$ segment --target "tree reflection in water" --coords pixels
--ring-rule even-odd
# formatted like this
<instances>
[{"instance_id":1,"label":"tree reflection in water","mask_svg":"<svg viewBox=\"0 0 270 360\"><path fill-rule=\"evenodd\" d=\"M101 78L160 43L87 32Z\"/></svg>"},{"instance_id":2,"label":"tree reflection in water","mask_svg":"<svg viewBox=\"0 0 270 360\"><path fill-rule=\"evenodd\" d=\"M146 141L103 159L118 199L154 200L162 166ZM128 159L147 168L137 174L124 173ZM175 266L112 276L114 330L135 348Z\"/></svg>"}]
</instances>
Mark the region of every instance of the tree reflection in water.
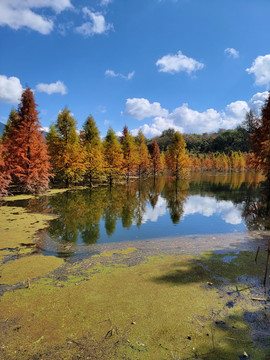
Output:
<instances>
[{"instance_id":1,"label":"tree reflection in water","mask_svg":"<svg viewBox=\"0 0 270 360\"><path fill-rule=\"evenodd\" d=\"M184 213L184 205L189 196L196 195L213 198L217 201L229 201L240 208L248 230L260 229L261 230L270 229L270 191L266 192L264 187L258 186L263 177L259 174L245 172L239 173L221 173L217 174L196 172L191 174L190 179L176 181L172 179L161 177L140 181L135 181L127 185L116 185L111 188L103 187L92 189L69 191L49 197L43 197L29 200L27 206L28 210L32 212L43 212L55 214L57 218L51 221L47 232L52 239L60 242L92 244L97 242L106 233L108 237L112 237L119 225L127 230L135 227L139 228L148 221L157 221L158 215L155 219L147 218L147 212L159 212L161 203L164 211L168 210L171 221L174 225L179 224ZM154 225L159 227L159 222Z\"/></svg>"}]
</instances>

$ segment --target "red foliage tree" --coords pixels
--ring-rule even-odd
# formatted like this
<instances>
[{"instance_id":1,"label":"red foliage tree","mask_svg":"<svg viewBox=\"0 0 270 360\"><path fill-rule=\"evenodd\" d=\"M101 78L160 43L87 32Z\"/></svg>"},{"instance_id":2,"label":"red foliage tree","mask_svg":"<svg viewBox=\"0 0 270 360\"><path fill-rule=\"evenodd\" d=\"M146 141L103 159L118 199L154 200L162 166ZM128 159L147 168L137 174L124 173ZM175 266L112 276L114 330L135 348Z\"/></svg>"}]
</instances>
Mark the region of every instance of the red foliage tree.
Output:
<instances>
[{"instance_id":1,"label":"red foliage tree","mask_svg":"<svg viewBox=\"0 0 270 360\"><path fill-rule=\"evenodd\" d=\"M8 172L6 168L3 156L4 150L3 144L2 143L0 139L0 196L5 195L7 195L7 188L11 180Z\"/></svg>"},{"instance_id":2,"label":"red foliage tree","mask_svg":"<svg viewBox=\"0 0 270 360\"><path fill-rule=\"evenodd\" d=\"M47 148L43 134L40 129L40 124L38 118L38 112L36 109L36 105L33 94L33 93L29 87L22 93L21 101L18 107L18 115L10 125L9 132L5 140L5 153L6 165L9 172L15 185L19 187L21 191L28 193L39 193L47 190L49 186L50 171L49 158L47 152Z\"/></svg>"},{"instance_id":3,"label":"red foliage tree","mask_svg":"<svg viewBox=\"0 0 270 360\"><path fill-rule=\"evenodd\" d=\"M269 95L262 110L262 115L260 120L259 118L255 124L255 129L253 133L250 137L251 145L251 151L255 154L255 158L253 158L253 165L257 168L262 169L267 178L268 182L270 182L270 91Z\"/></svg>"}]
</instances>

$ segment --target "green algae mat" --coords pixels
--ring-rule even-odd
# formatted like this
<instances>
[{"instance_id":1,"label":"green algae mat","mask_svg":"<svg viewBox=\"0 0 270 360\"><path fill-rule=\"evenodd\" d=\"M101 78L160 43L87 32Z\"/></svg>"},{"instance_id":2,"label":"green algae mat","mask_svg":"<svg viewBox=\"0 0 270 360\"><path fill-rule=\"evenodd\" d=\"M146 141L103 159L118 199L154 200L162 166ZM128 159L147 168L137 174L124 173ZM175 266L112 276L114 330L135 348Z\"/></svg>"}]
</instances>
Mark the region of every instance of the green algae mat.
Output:
<instances>
[{"instance_id":1,"label":"green algae mat","mask_svg":"<svg viewBox=\"0 0 270 360\"><path fill-rule=\"evenodd\" d=\"M161 254L150 254L134 247L105 251L82 261L69 261L36 253L34 243L38 240L37 231L47 226L51 215L28 214L23 209L3 206L0 210L1 284L0 311L0 358L9 360L42 359L171 359L175 360L194 359L270 359L270 323L268 289L262 288L267 254L261 250L256 265L254 261L255 253L250 251L230 252L209 252L198 255Z\"/></svg>"}]
</instances>

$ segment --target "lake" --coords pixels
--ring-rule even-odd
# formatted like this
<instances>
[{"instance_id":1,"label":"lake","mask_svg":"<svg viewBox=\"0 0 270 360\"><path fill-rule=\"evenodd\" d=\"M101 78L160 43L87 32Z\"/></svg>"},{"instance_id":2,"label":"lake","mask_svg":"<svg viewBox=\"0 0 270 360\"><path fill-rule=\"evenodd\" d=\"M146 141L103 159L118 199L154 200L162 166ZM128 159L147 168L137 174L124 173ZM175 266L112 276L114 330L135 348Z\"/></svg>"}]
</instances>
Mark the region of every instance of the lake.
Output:
<instances>
[{"instance_id":1,"label":"lake","mask_svg":"<svg viewBox=\"0 0 270 360\"><path fill-rule=\"evenodd\" d=\"M265 198L260 183L262 176L251 172L213 173L193 172L188 179L178 181L165 177L152 178L140 181L134 181L129 184L115 185L111 188L105 186L89 189L73 190L51 196L44 196L34 199L12 202L12 206L16 205L26 207L28 211L52 214L58 216L49 222L49 227L41 233L41 240L43 249L48 252L61 246L76 248L77 252L92 244L119 243L129 241L133 242L159 238L171 238L189 235L240 233L257 230L263 231L270 228L269 211L269 202Z\"/></svg>"}]
</instances>

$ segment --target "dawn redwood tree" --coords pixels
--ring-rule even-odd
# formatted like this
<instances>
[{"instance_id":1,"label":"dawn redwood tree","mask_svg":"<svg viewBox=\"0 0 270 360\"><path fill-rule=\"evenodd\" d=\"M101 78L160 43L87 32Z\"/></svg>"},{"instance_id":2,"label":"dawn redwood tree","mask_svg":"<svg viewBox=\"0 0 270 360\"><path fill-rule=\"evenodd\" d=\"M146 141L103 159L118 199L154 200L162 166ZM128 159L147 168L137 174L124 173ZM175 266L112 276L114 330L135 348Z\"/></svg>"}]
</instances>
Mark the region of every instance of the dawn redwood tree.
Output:
<instances>
[{"instance_id":1,"label":"dawn redwood tree","mask_svg":"<svg viewBox=\"0 0 270 360\"><path fill-rule=\"evenodd\" d=\"M85 151L86 170L85 174L90 185L92 188L92 182L94 177L100 177L104 171L104 158L102 150L102 146L100 138L100 134L96 124L94 118L90 115L87 119L83 127L82 138L83 143Z\"/></svg>"},{"instance_id":2,"label":"dawn redwood tree","mask_svg":"<svg viewBox=\"0 0 270 360\"><path fill-rule=\"evenodd\" d=\"M250 137L251 143L251 151L255 154L255 158L253 160L253 165L257 168L262 169L267 178L268 182L270 182L270 91L269 95L262 109L262 114L260 119L258 119L255 125L255 129L253 133Z\"/></svg>"},{"instance_id":3,"label":"dawn redwood tree","mask_svg":"<svg viewBox=\"0 0 270 360\"><path fill-rule=\"evenodd\" d=\"M182 135L178 132L175 132L172 138L171 144L170 144L166 154L167 166L171 171L176 178L177 180L182 175L183 175L186 170L188 166L188 159L185 152L186 143L185 142Z\"/></svg>"},{"instance_id":4,"label":"dawn redwood tree","mask_svg":"<svg viewBox=\"0 0 270 360\"><path fill-rule=\"evenodd\" d=\"M18 107L17 116L14 111L10 117L10 123L7 128L4 142L5 148L5 158L6 166L12 178L13 183L19 187L22 192L29 193L39 193L48 189L49 185L49 180L51 176L50 171L49 157L47 152L47 148L44 136L40 129L40 124L38 118L38 113L32 90L28 87L22 94L21 101Z\"/></svg>"},{"instance_id":5,"label":"dawn redwood tree","mask_svg":"<svg viewBox=\"0 0 270 360\"><path fill-rule=\"evenodd\" d=\"M158 173L159 173L162 167L161 159L160 154L160 149L155 139L154 141L150 147L151 165L154 177Z\"/></svg>"},{"instance_id":6,"label":"dawn redwood tree","mask_svg":"<svg viewBox=\"0 0 270 360\"><path fill-rule=\"evenodd\" d=\"M123 130L122 145L124 161L123 162L124 168L126 172L127 176L127 181L129 181L130 172L132 172L136 169L138 161L137 153L136 149L135 140L128 130L127 126L125 126Z\"/></svg>"},{"instance_id":7,"label":"dawn redwood tree","mask_svg":"<svg viewBox=\"0 0 270 360\"><path fill-rule=\"evenodd\" d=\"M123 134L120 138L120 141L121 145L122 145L125 139L129 132L128 129L129 128L125 125L123 129Z\"/></svg>"},{"instance_id":8,"label":"dawn redwood tree","mask_svg":"<svg viewBox=\"0 0 270 360\"><path fill-rule=\"evenodd\" d=\"M109 180L110 185L112 185L113 178L122 174L123 172L123 154L120 143L119 143L115 134L115 133L112 128L109 128L109 129L103 143L104 152L105 166L105 170Z\"/></svg>"},{"instance_id":9,"label":"dawn redwood tree","mask_svg":"<svg viewBox=\"0 0 270 360\"><path fill-rule=\"evenodd\" d=\"M148 169L150 164L150 157L146 143L146 140L141 130L139 130L138 134L135 141L136 141L137 152L138 158L138 169L139 179L141 176L141 174L147 172Z\"/></svg>"},{"instance_id":10,"label":"dawn redwood tree","mask_svg":"<svg viewBox=\"0 0 270 360\"><path fill-rule=\"evenodd\" d=\"M49 134L47 136L47 140L49 152L53 169L58 179L65 182L66 187L70 187L70 184L78 182L82 180L86 169L85 158L85 153L81 145L76 129L76 122L69 109L66 107L59 113L56 124L51 126Z\"/></svg>"},{"instance_id":11,"label":"dawn redwood tree","mask_svg":"<svg viewBox=\"0 0 270 360\"><path fill-rule=\"evenodd\" d=\"M0 139L0 196L7 195L7 188L11 180L10 176L5 165L4 158L4 147Z\"/></svg>"}]
</instances>

